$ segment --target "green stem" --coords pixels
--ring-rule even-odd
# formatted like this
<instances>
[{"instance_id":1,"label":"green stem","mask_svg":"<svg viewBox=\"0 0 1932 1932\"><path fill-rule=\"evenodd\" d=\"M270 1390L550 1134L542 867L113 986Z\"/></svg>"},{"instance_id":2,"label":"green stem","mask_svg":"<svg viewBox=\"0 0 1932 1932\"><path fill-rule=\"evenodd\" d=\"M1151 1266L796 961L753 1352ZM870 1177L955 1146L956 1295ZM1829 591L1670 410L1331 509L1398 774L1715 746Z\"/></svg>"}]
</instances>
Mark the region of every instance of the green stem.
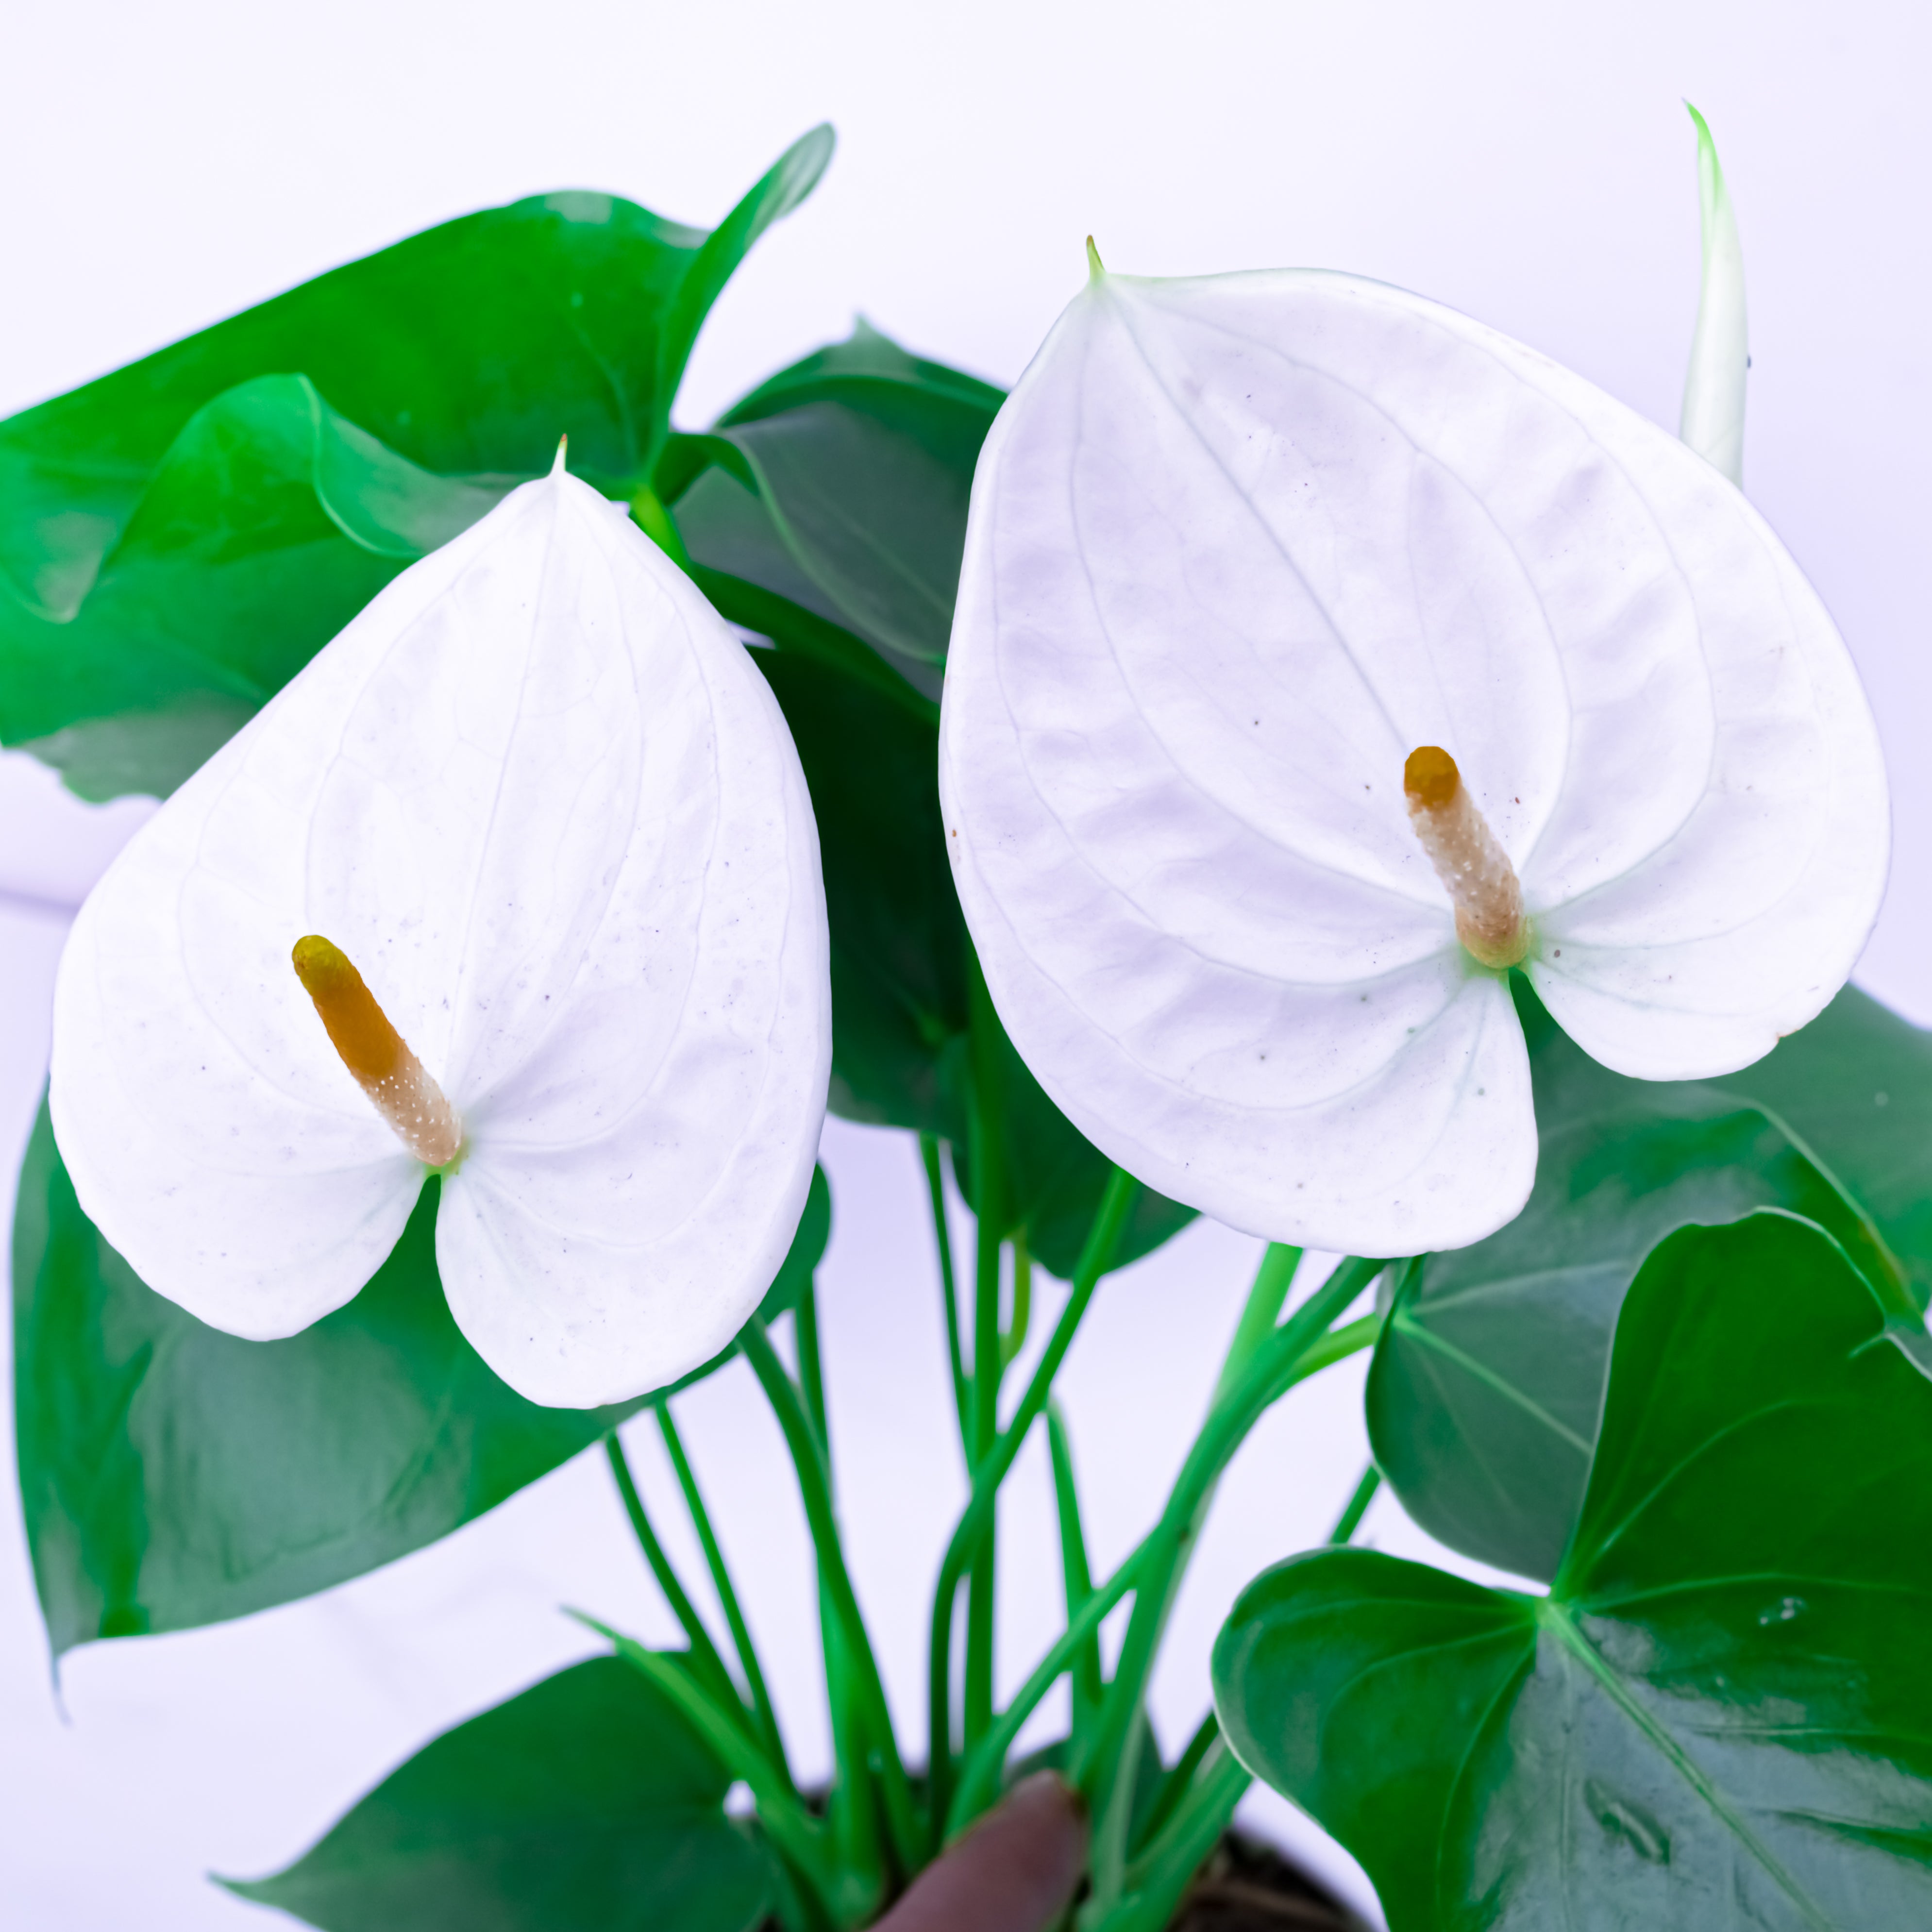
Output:
<instances>
[{"instance_id":1,"label":"green stem","mask_svg":"<svg viewBox=\"0 0 1932 1932\"><path fill-rule=\"evenodd\" d=\"M1238 1804L1252 1779L1216 1734L1204 1751L1198 1774L1168 1822L1126 1870L1120 1904L1092 1921L1093 1932L1165 1932L1193 1877L1228 1826Z\"/></svg>"},{"instance_id":2,"label":"green stem","mask_svg":"<svg viewBox=\"0 0 1932 1932\"><path fill-rule=\"evenodd\" d=\"M922 1132L919 1139L928 1180L932 1217L940 1273L949 1356L956 1414L962 1450L970 1468L970 1396L962 1350L952 1250L946 1214L941 1155L937 1136Z\"/></svg>"},{"instance_id":3,"label":"green stem","mask_svg":"<svg viewBox=\"0 0 1932 1932\"><path fill-rule=\"evenodd\" d=\"M686 1718L732 1777L745 1781L756 1801L760 1821L801 1877L819 1894L816 1902L823 1912L836 1891L838 1875L831 1868L820 1828L773 1765L729 1713L718 1707L692 1672L676 1657L652 1652L581 1612L567 1612L611 1643L617 1654L649 1679Z\"/></svg>"},{"instance_id":4,"label":"green stem","mask_svg":"<svg viewBox=\"0 0 1932 1932\"><path fill-rule=\"evenodd\" d=\"M1111 1260L1139 1185L1121 1169L1111 1172L1076 1268L1068 1299L1012 1420L975 1473L972 1494L948 1544L934 1591L928 1650L928 1726L931 1789L935 1839L942 1829L953 1775L949 1718L949 1680L954 1600L1003 1481L1034 1423L1046 1405L1054 1380L1102 1273Z\"/></svg>"},{"instance_id":5,"label":"green stem","mask_svg":"<svg viewBox=\"0 0 1932 1932\"><path fill-rule=\"evenodd\" d=\"M761 1321L754 1314L741 1331L739 1345L757 1375L782 1428L793 1460L823 1582L829 1592L844 1641L844 1652L882 1782L888 1828L901 1871L908 1876L923 1862L922 1840L909 1784L898 1752L877 1661L844 1562L823 1454L800 1393L775 1352Z\"/></svg>"},{"instance_id":6,"label":"green stem","mask_svg":"<svg viewBox=\"0 0 1932 1932\"><path fill-rule=\"evenodd\" d=\"M987 1735L967 1756L944 1824L947 1837L958 1833L998 1796L1006 1758L1024 1722L1060 1676L1094 1640L1102 1622L1134 1584L1145 1545L1124 1562L1106 1586L1088 1598Z\"/></svg>"},{"instance_id":7,"label":"green stem","mask_svg":"<svg viewBox=\"0 0 1932 1932\"><path fill-rule=\"evenodd\" d=\"M1049 1450L1060 1547L1066 1616L1070 1626L1092 1593L1093 1587L1070 1447L1064 1417L1057 1402L1050 1401L1046 1409ZM1099 1707L1103 1688L1098 1630L1076 1653L1070 1672L1072 1708L1070 1742L1076 1750L1083 1742Z\"/></svg>"},{"instance_id":8,"label":"green stem","mask_svg":"<svg viewBox=\"0 0 1932 1932\"><path fill-rule=\"evenodd\" d=\"M1382 1474L1372 1460L1367 1466L1328 1539L1330 1546L1343 1546L1349 1544L1380 1486Z\"/></svg>"},{"instance_id":9,"label":"green stem","mask_svg":"<svg viewBox=\"0 0 1932 1932\"><path fill-rule=\"evenodd\" d=\"M620 1439L614 1429L604 1438L607 1455L633 1530L661 1591L687 1637L692 1667L712 1694L745 1717L742 1698L706 1629L680 1582L650 1521Z\"/></svg>"},{"instance_id":10,"label":"green stem","mask_svg":"<svg viewBox=\"0 0 1932 1932\"><path fill-rule=\"evenodd\" d=\"M682 570L690 572L692 560L670 511L649 486L640 489L632 499L630 509L633 520Z\"/></svg>"},{"instance_id":11,"label":"green stem","mask_svg":"<svg viewBox=\"0 0 1932 1932\"><path fill-rule=\"evenodd\" d=\"M857 1681L845 1661L846 1640L821 1571L818 1588L820 1628L836 1770L826 1808L837 1856L844 1866L873 1882L883 1882L884 1868L877 1780L872 1765L865 1720L857 1702ZM800 1390L818 1439L829 1494L836 1502L814 1286L808 1282L794 1311Z\"/></svg>"},{"instance_id":12,"label":"green stem","mask_svg":"<svg viewBox=\"0 0 1932 1932\"><path fill-rule=\"evenodd\" d=\"M816 1310L814 1285L808 1282L794 1310L794 1328L799 1366L799 1384L824 1459L829 1485L831 1480L831 1454L826 1396Z\"/></svg>"},{"instance_id":13,"label":"green stem","mask_svg":"<svg viewBox=\"0 0 1932 1932\"><path fill-rule=\"evenodd\" d=\"M1271 1243L1266 1247L1223 1363L1210 1405L1218 1403L1238 1382L1258 1348L1275 1328L1304 1252L1298 1247Z\"/></svg>"},{"instance_id":14,"label":"green stem","mask_svg":"<svg viewBox=\"0 0 1932 1932\"><path fill-rule=\"evenodd\" d=\"M1147 1563L1116 1670L1084 1759L1076 1767L1076 1780L1097 1820L1092 1856L1095 1896L1103 1906L1118 1896L1124 1876L1132 1790L1134 1727L1160 1641L1213 1490L1226 1466L1262 1414L1293 1384L1372 1342L1381 1322L1372 1314L1334 1336L1323 1333L1388 1264L1383 1260L1350 1257L1280 1325L1264 1337L1232 1387L1214 1406L1184 1465L1150 1540L1155 1546Z\"/></svg>"},{"instance_id":15,"label":"green stem","mask_svg":"<svg viewBox=\"0 0 1932 1932\"><path fill-rule=\"evenodd\" d=\"M1143 1845L1152 1844L1185 1796L1204 1757L1220 1735L1217 1718L1211 1709L1204 1718L1177 1762L1165 1778L1158 1796L1138 1829L1137 1837Z\"/></svg>"},{"instance_id":16,"label":"green stem","mask_svg":"<svg viewBox=\"0 0 1932 1932\"><path fill-rule=\"evenodd\" d=\"M1000 1343L1002 1371L1010 1366L1023 1350L1030 1328L1031 1307L1032 1260L1024 1228L1016 1232L1012 1243L1014 1264L1014 1281L1012 1318Z\"/></svg>"},{"instance_id":17,"label":"green stem","mask_svg":"<svg viewBox=\"0 0 1932 1932\"><path fill-rule=\"evenodd\" d=\"M976 956L968 950L969 1141L975 1194L975 1286L970 1466L975 1477L991 1454L998 1432L998 1409L1003 1362L999 1311L1003 1238L1006 1227L1000 1027ZM969 1748L992 1725L995 1659L997 1496L971 1554L962 1701L962 1738Z\"/></svg>"},{"instance_id":18,"label":"green stem","mask_svg":"<svg viewBox=\"0 0 1932 1932\"><path fill-rule=\"evenodd\" d=\"M758 1655L693 1470L666 1402L656 1408L658 1426L703 1551L749 1692L752 1709L769 1756L794 1792L796 1787Z\"/></svg>"}]
</instances>

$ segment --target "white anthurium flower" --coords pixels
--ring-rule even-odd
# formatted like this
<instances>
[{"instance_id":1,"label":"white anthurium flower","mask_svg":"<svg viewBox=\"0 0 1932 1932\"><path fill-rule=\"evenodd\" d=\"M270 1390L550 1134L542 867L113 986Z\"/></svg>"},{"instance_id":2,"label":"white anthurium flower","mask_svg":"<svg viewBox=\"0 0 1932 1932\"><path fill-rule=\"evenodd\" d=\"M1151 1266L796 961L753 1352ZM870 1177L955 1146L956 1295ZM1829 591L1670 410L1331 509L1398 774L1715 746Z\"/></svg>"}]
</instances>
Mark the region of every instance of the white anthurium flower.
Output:
<instances>
[{"instance_id":1,"label":"white anthurium flower","mask_svg":"<svg viewBox=\"0 0 1932 1932\"><path fill-rule=\"evenodd\" d=\"M957 886L993 999L1017 1046L1058 1104L1109 1156L1154 1186L1242 1229L1289 1243L1390 1256L1467 1244L1511 1219L1529 1192L1538 1148L1526 1052L1504 970L1519 963L1558 1023L1600 1062L1646 1079L1707 1078L1744 1066L1818 1012L1846 976L1876 914L1888 844L1887 795L1873 721L1846 650L1816 595L1744 497L1702 457L1576 376L1494 331L1390 286L1299 270L1161 283L1096 269L1004 406L980 459L944 694L940 784Z\"/></svg>"},{"instance_id":2,"label":"white anthurium flower","mask_svg":"<svg viewBox=\"0 0 1932 1932\"><path fill-rule=\"evenodd\" d=\"M830 1066L828 940L815 829L802 771L778 708L743 647L684 576L616 506L564 472L560 466L400 576L143 827L81 910L62 964L56 1001L51 1102L56 1138L83 1208L146 1282L214 1326L254 1339L287 1336L352 1299L391 1252L432 1168L442 1172L436 1254L454 1318L497 1374L535 1402L589 1407L661 1387L727 1345L776 1273L807 1198Z\"/></svg>"}]
</instances>

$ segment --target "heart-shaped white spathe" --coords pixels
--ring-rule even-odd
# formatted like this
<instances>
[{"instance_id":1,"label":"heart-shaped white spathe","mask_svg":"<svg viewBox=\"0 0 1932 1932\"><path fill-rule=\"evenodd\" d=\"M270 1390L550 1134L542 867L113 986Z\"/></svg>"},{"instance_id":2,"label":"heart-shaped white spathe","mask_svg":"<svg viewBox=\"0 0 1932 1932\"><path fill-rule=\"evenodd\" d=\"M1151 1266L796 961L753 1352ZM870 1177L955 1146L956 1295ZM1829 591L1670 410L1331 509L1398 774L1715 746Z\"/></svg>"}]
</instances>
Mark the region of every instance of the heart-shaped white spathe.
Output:
<instances>
[{"instance_id":1,"label":"heart-shaped white spathe","mask_svg":"<svg viewBox=\"0 0 1932 1932\"><path fill-rule=\"evenodd\" d=\"M1889 845L1886 790L1875 729L1848 653L1815 593L1744 497L1690 448L1535 352L1418 296L1340 274L1296 270L1161 283L1098 274L1064 315L998 418L978 466L944 704L940 784L956 882L994 1000L1020 1052L1082 1132L1146 1183L1243 1229L1281 1240L1382 1256L1464 1245L1507 1222L1528 1196L1537 1148L1526 1047L1505 978L1470 959L1404 808L1403 760L1418 746L1446 747L1521 878L1533 937L1524 969L1556 1019L1599 1060L1636 1077L1701 1078L1744 1066L1816 1013L1846 979L1877 912Z\"/></svg>"},{"instance_id":2,"label":"heart-shaped white spathe","mask_svg":"<svg viewBox=\"0 0 1932 1932\"><path fill-rule=\"evenodd\" d=\"M393 1248L425 1179L340 1060L289 958L294 940L315 932L339 944L462 1119L465 1150L440 1184L437 1262L455 1320L499 1376L536 1402L590 1407L662 1386L726 1346L774 1276L804 1207L823 1119L831 1052L827 932L814 820L784 718L748 653L680 571L614 506L559 468L399 577L142 828L81 910L56 987L51 1101L56 1134L82 1205L146 1282L216 1327L256 1339L291 1334L352 1298Z\"/></svg>"}]
</instances>

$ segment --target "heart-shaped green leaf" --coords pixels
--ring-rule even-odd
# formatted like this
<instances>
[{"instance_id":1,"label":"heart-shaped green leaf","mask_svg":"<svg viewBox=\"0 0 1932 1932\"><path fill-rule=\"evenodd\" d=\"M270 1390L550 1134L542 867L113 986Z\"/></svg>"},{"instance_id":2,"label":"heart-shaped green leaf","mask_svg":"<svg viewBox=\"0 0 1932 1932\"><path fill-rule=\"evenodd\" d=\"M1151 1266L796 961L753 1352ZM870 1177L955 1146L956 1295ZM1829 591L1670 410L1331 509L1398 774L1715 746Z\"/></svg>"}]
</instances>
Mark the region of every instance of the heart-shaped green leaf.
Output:
<instances>
[{"instance_id":1,"label":"heart-shaped green leaf","mask_svg":"<svg viewBox=\"0 0 1932 1932\"><path fill-rule=\"evenodd\" d=\"M1602 1402L1612 1336L1624 1293L1648 1250L1677 1226L1732 1220L1760 1207L1782 1207L1818 1222L1838 1239L1883 1298L1901 1336L1932 1370L1932 1345L1917 1317L1903 1270L1869 1216L1783 1118L1732 1089L1755 1087L1807 1101L1823 1070L1841 1090L1850 1080L1834 1042L1816 1028L1841 1032L1849 1016L1874 1043L1911 1029L1862 995L1848 992L1819 1022L1736 1079L1707 1085L1628 1081L1603 1068L1574 1046L1522 988L1519 994L1530 1040L1540 1144L1536 1188L1521 1216L1498 1234L1468 1248L1424 1257L1408 1274L1391 1306L1371 1367L1365 1406L1375 1456L1411 1515L1438 1540L1497 1567L1541 1579L1553 1575L1580 1504ZM1849 1137L1814 1102L1807 1114L1840 1148ZM1896 1056L1901 1102L1909 1100L1910 1054ZM1932 1077L1924 1099L1932 1116Z\"/></svg>"},{"instance_id":2,"label":"heart-shaped green leaf","mask_svg":"<svg viewBox=\"0 0 1932 1932\"><path fill-rule=\"evenodd\" d=\"M920 692L935 698L952 622L971 483L980 448L1003 398L1000 392L957 370L915 357L861 322L848 341L822 350L770 379L728 411L710 437L694 440L686 463L695 475L675 504L680 531L699 563L764 587L862 638Z\"/></svg>"},{"instance_id":3,"label":"heart-shaped green leaf","mask_svg":"<svg viewBox=\"0 0 1932 1932\"><path fill-rule=\"evenodd\" d=\"M1847 986L1810 1024L1786 1038L1765 1059L1718 1083L1727 1091L1750 1097L1775 1112L1869 1214L1904 1269L1915 1301L1922 1310L1932 1299L1932 1033L1914 1025L1857 988Z\"/></svg>"},{"instance_id":4,"label":"heart-shaped green leaf","mask_svg":"<svg viewBox=\"0 0 1932 1932\"><path fill-rule=\"evenodd\" d=\"M589 1445L641 1402L593 1412L542 1408L520 1398L490 1372L454 1326L436 1274L434 1235L437 1185L432 1179L391 1258L353 1302L286 1340L252 1342L213 1330L144 1286L80 1210L43 1108L23 1163L14 1225L15 1368L20 1483L39 1595L54 1652L94 1638L193 1628L295 1599L376 1567L448 1533ZM760 1311L768 1321L793 1305L809 1280L830 1234L830 1196L818 1174L796 1238ZM728 1351L674 1387L681 1388L729 1360Z\"/></svg>"},{"instance_id":5,"label":"heart-shaped green leaf","mask_svg":"<svg viewBox=\"0 0 1932 1932\"><path fill-rule=\"evenodd\" d=\"M566 432L574 472L625 497L650 484L684 365L705 312L758 235L808 192L830 155L831 131L820 128L794 146L713 232L683 227L607 194L542 196L447 223L340 268L0 424L0 740L31 742L92 796L124 788L165 790L299 665L404 563L471 519L514 482L547 470Z\"/></svg>"},{"instance_id":6,"label":"heart-shaped green leaf","mask_svg":"<svg viewBox=\"0 0 1932 1932\"><path fill-rule=\"evenodd\" d=\"M1932 1385L1889 1338L1871 1286L1822 1230L1773 1211L1724 1227L1680 1230L1654 1251L1630 1290L1618 1324L1603 1426L1577 1529L1547 1598L1500 1592L1370 1552L1316 1552L1268 1571L1244 1592L1216 1644L1214 1675L1223 1727L1244 1763L1312 1814L1364 1864L1396 1932L1571 1926L1582 1932L1904 1928L1932 1922L1932 1678L1921 1662L1932 1587Z\"/></svg>"},{"instance_id":7,"label":"heart-shaped green leaf","mask_svg":"<svg viewBox=\"0 0 1932 1932\"><path fill-rule=\"evenodd\" d=\"M729 1776L660 1690L617 1658L597 1658L573 1666L440 1736L364 1797L314 1847L281 1874L255 1882L226 1881L231 1890L332 1932L743 1932L763 1922L772 1880L765 1853L722 1810Z\"/></svg>"}]
</instances>

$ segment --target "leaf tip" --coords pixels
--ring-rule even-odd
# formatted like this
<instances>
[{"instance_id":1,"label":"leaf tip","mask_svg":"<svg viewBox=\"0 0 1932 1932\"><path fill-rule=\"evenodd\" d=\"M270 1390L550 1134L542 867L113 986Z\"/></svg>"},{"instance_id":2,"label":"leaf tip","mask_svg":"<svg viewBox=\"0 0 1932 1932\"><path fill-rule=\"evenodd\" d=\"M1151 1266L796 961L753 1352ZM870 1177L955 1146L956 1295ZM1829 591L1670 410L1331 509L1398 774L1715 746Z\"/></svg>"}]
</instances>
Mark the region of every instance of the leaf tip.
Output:
<instances>
[{"instance_id":1,"label":"leaf tip","mask_svg":"<svg viewBox=\"0 0 1932 1932\"><path fill-rule=\"evenodd\" d=\"M1091 283L1097 283L1104 279L1106 272L1091 234L1085 237L1085 250Z\"/></svg>"},{"instance_id":2,"label":"leaf tip","mask_svg":"<svg viewBox=\"0 0 1932 1932\"><path fill-rule=\"evenodd\" d=\"M568 443L568 436L566 433L560 436L550 474L553 477L567 473L566 461Z\"/></svg>"}]
</instances>

